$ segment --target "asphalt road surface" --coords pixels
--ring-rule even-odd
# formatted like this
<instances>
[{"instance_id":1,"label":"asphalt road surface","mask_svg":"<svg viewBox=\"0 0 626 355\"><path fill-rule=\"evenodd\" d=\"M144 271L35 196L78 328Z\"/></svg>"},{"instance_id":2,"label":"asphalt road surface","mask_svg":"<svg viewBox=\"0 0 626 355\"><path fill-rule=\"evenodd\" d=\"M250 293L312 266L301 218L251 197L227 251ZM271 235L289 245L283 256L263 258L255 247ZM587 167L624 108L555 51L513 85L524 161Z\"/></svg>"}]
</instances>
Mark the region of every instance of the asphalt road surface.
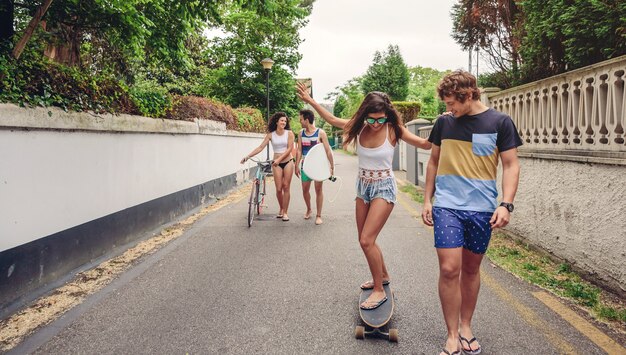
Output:
<instances>
[{"instance_id":1,"label":"asphalt road surface","mask_svg":"<svg viewBox=\"0 0 626 355\"><path fill-rule=\"evenodd\" d=\"M378 239L391 275L391 286L396 293L397 306L391 325L399 330L399 343L391 343L383 339L355 340L354 327L359 324L358 309L359 285L370 277L365 259L358 244L354 216L354 180L357 168L357 157L336 153L336 172L344 182L325 183L324 223L320 226L302 218L305 211L300 182L294 177L291 192L290 222L274 218L278 208L271 185L267 213L247 228L247 203L245 199L207 215L180 237L126 272L111 284L23 342L10 353L63 354L374 354L386 353L409 354L438 354L445 341L446 334L437 292L438 267L431 232L415 217L420 207L403 194ZM532 294L539 290L495 267L485 260L483 264L483 282L474 321L474 332L483 347L483 354L605 354L603 350Z\"/></svg>"}]
</instances>

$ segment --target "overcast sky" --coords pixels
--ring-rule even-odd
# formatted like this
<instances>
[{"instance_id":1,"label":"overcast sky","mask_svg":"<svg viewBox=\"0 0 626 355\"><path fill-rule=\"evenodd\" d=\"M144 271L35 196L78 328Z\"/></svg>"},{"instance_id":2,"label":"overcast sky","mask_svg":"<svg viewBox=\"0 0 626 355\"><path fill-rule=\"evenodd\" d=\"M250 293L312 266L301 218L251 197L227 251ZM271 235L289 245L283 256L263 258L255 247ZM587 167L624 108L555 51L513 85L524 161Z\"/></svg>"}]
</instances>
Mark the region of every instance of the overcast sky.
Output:
<instances>
[{"instance_id":1,"label":"overcast sky","mask_svg":"<svg viewBox=\"0 0 626 355\"><path fill-rule=\"evenodd\" d=\"M451 37L452 21L450 15L451 6L457 1L449 0L316 0L307 26L300 31L301 38L305 41L298 48L303 56L297 72L298 78L312 78L314 98L322 103L327 94L350 79L364 74L372 62L375 51L385 51L390 43L398 45L407 66L431 67L439 70L467 68L468 62L468 53L462 51Z\"/></svg>"}]
</instances>

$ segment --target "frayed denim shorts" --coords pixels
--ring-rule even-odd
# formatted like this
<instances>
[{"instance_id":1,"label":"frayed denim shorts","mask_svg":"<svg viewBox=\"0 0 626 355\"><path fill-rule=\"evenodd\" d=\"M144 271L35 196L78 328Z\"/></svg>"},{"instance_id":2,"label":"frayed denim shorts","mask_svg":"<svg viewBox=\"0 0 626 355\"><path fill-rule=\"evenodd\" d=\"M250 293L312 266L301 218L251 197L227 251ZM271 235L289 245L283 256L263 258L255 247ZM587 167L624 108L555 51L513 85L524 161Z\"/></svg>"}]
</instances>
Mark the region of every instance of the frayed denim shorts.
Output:
<instances>
[{"instance_id":1,"label":"frayed denim shorts","mask_svg":"<svg viewBox=\"0 0 626 355\"><path fill-rule=\"evenodd\" d=\"M369 179L357 178L356 183L356 191L357 195L356 198L361 198L367 205L373 200L377 198L383 199L389 203L395 204L396 202L397 189L395 179L392 175L383 179Z\"/></svg>"}]
</instances>

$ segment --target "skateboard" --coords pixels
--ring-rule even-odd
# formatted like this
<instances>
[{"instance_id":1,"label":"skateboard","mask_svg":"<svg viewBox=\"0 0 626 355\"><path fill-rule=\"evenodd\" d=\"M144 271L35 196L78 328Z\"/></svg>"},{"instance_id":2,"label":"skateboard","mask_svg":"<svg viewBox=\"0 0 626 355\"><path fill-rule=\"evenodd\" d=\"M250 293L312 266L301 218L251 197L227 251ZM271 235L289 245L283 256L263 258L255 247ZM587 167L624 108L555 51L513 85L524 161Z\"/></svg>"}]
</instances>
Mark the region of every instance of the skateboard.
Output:
<instances>
[{"instance_id":1,"label":"skateboard","mask_svg":"<svg viewBox=\"0 0 626 355\"><path fill-rule=\"evenodd\" d=\"M357 326L355 329L355 337L358 339L365 339L366 336L374 336L385 337L392 342L398 342L398 329L388 327L388 332L385 332L381 329L388 324L393 314L395 306L395 296L389 285L383 285L384 289L388 299L382 305L375 309L371 310L365 310L360 308L360 304L366 300L372 292L374 290L362 290L359 299L358 307L360 318L366 326Z\"/></svg>"}]
</instances>

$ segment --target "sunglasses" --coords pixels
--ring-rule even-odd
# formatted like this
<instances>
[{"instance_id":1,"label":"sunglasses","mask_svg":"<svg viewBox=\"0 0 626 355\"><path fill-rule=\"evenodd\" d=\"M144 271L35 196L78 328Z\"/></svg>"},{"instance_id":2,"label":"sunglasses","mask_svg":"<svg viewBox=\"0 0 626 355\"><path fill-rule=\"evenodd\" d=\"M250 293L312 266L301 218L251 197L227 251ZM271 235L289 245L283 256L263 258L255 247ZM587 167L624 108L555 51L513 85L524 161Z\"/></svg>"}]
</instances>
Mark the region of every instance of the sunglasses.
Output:
<instances>
[{"instance_id":1,"label":"sunglasses","mask_svg":"<svg viewBox=\"0 0 626 355\"><path fill-rule=\"evenodd\" d=\"M375 124L373 123L378 122L379 124L383 124L387 121L387 117L375 118L367 117L366 120L366 122L370 124Z\"/></svg>"}]
</instances>

